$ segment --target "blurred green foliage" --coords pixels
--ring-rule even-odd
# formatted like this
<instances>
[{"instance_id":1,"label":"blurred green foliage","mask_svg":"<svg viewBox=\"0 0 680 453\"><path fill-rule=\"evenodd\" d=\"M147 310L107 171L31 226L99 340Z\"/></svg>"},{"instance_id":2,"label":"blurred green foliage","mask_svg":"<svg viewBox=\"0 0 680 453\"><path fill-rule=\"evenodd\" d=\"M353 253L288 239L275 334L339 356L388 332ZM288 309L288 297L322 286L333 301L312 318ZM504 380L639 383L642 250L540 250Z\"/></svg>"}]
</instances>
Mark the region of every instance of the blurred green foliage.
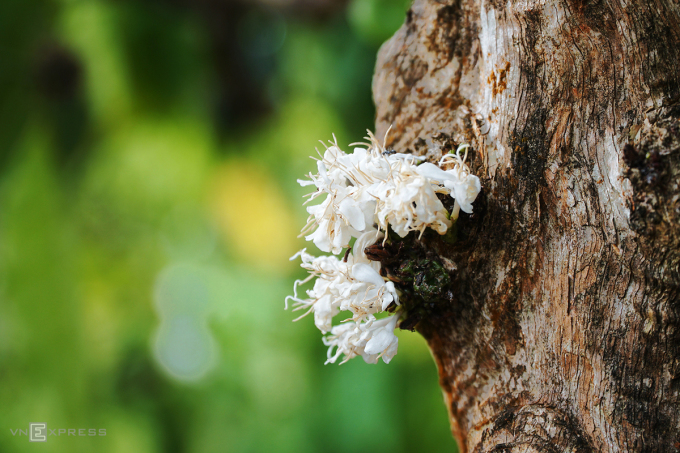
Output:
<instances>
[{"instance_id":1,"label":"blurred green foliage","mask_svg":"<svg viewBox=\"0 0 680 453\"><path fill-rule=\"evenodd\" d=\"M293 313L283 310L283 300L302 271L287 258L306 244L295 238L306 217L295 180L314 168L308 157L333 131L343 145L356 140L374 123L370 87L377 48L402 24L406 3L376 0L302 2L274 9L262 3L219 0L6 0L0 2L0 410L0 451L99 452L382 452L455 450L433 364L423 340L415 334L401 332L400 352L390 365L366 365L358 358L342 366L324 366L326 351L310 318L292 325ZM32 422L46 422L49 429L106 428L106 436L51 436L41 445L15 433Z\"/></svg>"}]
</instances>

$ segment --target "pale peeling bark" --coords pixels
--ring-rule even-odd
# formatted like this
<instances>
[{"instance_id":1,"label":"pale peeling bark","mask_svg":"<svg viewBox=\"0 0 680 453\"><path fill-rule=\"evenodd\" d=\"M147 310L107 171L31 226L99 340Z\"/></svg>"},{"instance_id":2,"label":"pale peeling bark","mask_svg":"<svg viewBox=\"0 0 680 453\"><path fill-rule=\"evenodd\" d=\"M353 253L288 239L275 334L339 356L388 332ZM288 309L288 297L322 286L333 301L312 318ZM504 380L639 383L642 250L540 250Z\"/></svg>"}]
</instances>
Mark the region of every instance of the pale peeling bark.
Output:
<instances>
[{"instance_id":1,"label":"pale peeling bark","mask_svg":"<svg viewBox=\"0 0 680 453\"><path fill-rule=\"evenodd\" d=\"M540 1L416 0L402 28L380 50L374 81L378 137L393 125L386 144L398 151L427 155L433 160L459 142L473 144L469 163L484 185L471 216L461 214L458 242L452 246L437 238L422 240L423 249L436 253L451 275L450 289L435 299L416 327L428 341L437 363L454 434L463 452L526 451L680 452L680 187L680 13L680 6L671 0L595 0Z\"/></svg>"}]
</instances>

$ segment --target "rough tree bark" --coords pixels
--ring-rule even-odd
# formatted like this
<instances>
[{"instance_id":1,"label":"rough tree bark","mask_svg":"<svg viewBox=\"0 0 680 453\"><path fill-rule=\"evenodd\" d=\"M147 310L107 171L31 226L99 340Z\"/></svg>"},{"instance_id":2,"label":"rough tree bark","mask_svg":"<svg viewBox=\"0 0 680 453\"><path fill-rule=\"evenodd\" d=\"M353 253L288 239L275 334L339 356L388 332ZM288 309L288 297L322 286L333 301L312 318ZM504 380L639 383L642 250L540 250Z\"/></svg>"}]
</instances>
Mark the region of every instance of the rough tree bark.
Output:
<instances>
[{"instance_id":1,"label":"rough tree bark","mask_svg":"<svg viewBox=\"0 0 680 453\"><path fill-rule=\"evenodd\" d=\"M387 146L435 159L459 142L473 144L469 163L484 185L471 216L461 214L456 244L430 238L418 243L431 254L435 252L450 274L450 289L436 297L415 328L427 339L436 361L453 431L463 452L528 451L680 452L680 121L680 9L677 0L440 0L415 0L403 26L380 50L374 82L378 138L392 125Z\"/></svg>"}]
</instances>

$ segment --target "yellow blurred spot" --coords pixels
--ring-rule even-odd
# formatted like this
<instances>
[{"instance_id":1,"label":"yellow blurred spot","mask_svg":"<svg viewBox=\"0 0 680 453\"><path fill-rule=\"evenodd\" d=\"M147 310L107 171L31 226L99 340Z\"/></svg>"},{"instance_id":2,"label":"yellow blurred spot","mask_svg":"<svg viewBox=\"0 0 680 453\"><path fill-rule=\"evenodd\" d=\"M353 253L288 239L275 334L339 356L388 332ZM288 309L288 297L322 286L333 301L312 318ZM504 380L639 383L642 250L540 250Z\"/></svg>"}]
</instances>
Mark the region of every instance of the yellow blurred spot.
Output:
<instances>
[{"instance_id":1,"label":"yellow blurred spot","mask_svg":"<svg viewBox=\"0 0 680 453\"><path fill-rule=\"evenodd\" d=\"M267 174L265 170L245 161L231 161L220 167L214 176L211 193L211 209L220 231L228 246L247 262L273 270L280 270L290 266L288 259L296 250L296 239L297 233L292 215L280 188Z\"/></svg>"}]
</instances>

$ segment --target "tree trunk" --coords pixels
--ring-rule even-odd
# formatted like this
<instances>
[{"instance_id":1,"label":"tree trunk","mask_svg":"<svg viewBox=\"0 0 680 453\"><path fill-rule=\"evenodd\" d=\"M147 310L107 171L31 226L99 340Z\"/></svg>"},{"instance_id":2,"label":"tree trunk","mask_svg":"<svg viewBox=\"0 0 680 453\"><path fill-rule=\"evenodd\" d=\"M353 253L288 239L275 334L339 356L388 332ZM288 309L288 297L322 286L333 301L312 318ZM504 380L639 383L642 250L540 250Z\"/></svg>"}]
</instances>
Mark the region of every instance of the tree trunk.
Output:
<instances>
[{"instance_id":1,"label":"tree trunk","mask_svg":"<svg viewBox=\"0 0 680 453\"><path fill-rule=\"evenodd\" d=\"M457 242L451 245L437 239L421 242L430 253L436 253L451 275L450 290L435 300L416 328L428 341L437 365L453 431L462 452L533 451L680 452L680 120L680 7L675 0L520 0L506 3L496 0L415 0L402 28L380 50L374 81L378 138L392 125L387 147L436 159L460 142L473 144L467 161L484 186L471 215L460 214Z\"/></svg>"}]
</instances>

